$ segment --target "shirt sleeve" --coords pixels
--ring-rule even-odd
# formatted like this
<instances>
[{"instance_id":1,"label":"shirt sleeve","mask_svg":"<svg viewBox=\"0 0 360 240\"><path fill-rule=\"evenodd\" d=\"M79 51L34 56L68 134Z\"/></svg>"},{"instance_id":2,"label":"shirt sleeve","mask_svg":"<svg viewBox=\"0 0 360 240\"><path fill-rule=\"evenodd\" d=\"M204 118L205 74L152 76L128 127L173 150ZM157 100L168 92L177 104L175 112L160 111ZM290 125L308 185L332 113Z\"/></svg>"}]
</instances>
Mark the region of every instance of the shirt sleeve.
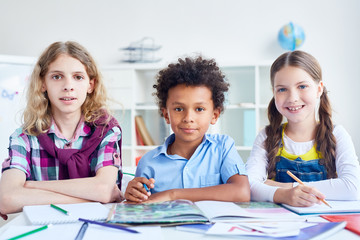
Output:
<instances>
[{"instance_id":1,"label":"shirt sleeve","mask_svg":"<svg viewBox=\"0 0 360 240\"><path fill-rule=\"evenodd\" d=\"M152 159L153 155L153 151L150 151L143 155L143 156L138 163L135 174L135 177L144 177L148 179L155 177L153 171L152 173L149 167L149 160Z\"/></svg>"},{"instance_id":2,"label":"shirt sleeve","mask_svg":"<svg viewBox=\"0 0 360 240\"><path fill-rule=\"evenodd\" d=\"M336 125L334 129L333 133L336 139L336 170L338 178L306 183L308 185L312 186L316 188L326 196L326 199L333 200L360 200L360 170L359 163L351 137L345 129L341 125Z\"/></svg>"},{"instance_id":3,"label":"shirt sleeve","mask_svg":"<svg viewBox=\"0 0 360 240\"><path fill-rule=\"evenodd\" d=\"M26 179L31 179L31 169L29 164L30 160L30 143L29 139L27 135L23 133L21 128L19 128L10 136L9 141L9 158L8 158L3 162L2 167L2 172L6 170L14 168L18 169L22 171L26 174Z\"/></svg>"},{"instance_id":4,"label":"shirt sleeve","mask_svg":"<svg viewBox=\"0 0 360 240\"><path fill-rule=\"evenodd\" d=\"M247 175L247 171L246 171L244 163L237 151L235 147L235 143L233 139L229 136L223 135L224 136L223 147L223 160L220 172L221 173L221 177L223 182L226 183L230 177L237 174L242 175Z\"/></svg>"},{"instance_id":5,"label":"shirt sleeve","mask_svg":"<svg viewBox=\"0 0 360 240\"><path fill-rule=\"evenodd\" d=\"M248 174L251 192L251 200L256 201L268 201L273 202L274 194L278 187L266 185L264 182L267 180L267 164L268 166L267 151L265 150L264 143L266 136L265 129L263 129L258 135L255 140L252 150L248 159L246 163L246 167Z\"/></svg>"},{"instance_id":6,"label":"shirt sleeve","mask_svg":"<svg viewBox=\"0 0 360 240\"><path fill-rule=\"evenodd\" d=\"M98 150L97 162L96 164L95 171L96 171L102 167L107 166L115 166L119 168L120 170L121 164L121 157L120 159L121 147L118 143L122 137L120 129L117 127L113 127L112 129L108 131L102 141Z\"/></svg>"}]
</instances>

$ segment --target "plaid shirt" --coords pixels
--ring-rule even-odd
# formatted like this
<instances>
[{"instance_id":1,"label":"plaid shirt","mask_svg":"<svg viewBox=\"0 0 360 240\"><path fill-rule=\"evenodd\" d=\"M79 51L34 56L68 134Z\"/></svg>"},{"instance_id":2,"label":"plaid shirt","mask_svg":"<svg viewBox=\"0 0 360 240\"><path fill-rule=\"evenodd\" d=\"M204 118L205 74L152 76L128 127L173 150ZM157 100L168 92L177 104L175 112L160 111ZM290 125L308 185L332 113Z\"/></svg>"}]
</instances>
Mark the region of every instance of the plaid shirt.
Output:
<instances>
[{"instance_id":1,"label":"plaid shirt","mask_svg":"<svg viewBox=\"0 0 360 240\"><path fill-rule=\"evenodd\" d=\"M10 137L9 156L11 156L2 163L2 171L13 168L16 168L24 172L27 180L34 180L38 181L51 180L59 180L59 161L55 158L40 158L40 153L42 149L39 144L37 137L24 134L22 128L18 128ZM113 165L120 169L121 163L121 159L117 157L120 152L118 142L121 137L121 133L119 127L114 127L105 134L101 143L91 155L89 162L92 176L95 176L97 170L102 167ZM76 149L80 149L86 142L92 134L91 129L82 119L78 125L73 138L70 140L65 139L58 129L54 121L53 121L48 133L54 140L56 147L63 149L69 148Z\"/></svg>"}]
</instances>

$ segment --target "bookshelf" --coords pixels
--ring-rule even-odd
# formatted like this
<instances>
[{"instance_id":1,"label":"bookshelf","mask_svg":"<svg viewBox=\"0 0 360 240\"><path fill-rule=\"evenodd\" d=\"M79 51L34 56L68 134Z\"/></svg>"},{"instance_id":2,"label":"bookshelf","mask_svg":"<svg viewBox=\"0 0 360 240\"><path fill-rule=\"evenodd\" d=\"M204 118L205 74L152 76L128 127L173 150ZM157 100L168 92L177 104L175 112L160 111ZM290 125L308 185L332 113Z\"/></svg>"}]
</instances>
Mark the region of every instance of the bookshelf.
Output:
<instances>
[{"instance_id":1,"label":"bookshelf","mask_svg":"<svg viewBox=\"0 0 360 240\"><path fill-rule=\"evenodd\" d=\"M112 99L109 104L123 131L123 167L125 172L134 172L136 168L136 159L164 142L165 138L171 133L171 129L160 115L153 94L154 91L153 86L157 72L165 66L141 64L124 64L115 66L106 66L101 69L103 74L110 98ZM257 134L264 126L268 124L267 115L267 105L272 96L269 73L270 69L270 64L238 64L220 67L231 85L226 97L225 110L216 125L210 127L209 132L214 133L228 134L235 140L236 148L245 162L248 157L252 147L253 142ZM137 139L137 127L135 121L136 116L141 116L146 127L155 145L141 145Z\"/></svg>"}]
</instances>

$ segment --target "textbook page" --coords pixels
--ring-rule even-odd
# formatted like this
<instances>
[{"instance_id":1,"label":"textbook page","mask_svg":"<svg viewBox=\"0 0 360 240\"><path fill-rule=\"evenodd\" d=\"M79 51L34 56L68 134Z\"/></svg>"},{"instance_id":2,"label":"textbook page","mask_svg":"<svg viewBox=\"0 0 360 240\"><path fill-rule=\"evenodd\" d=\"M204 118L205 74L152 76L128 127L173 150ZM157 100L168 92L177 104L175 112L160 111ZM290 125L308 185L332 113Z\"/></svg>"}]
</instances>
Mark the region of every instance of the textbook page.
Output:
<instances>
[{"instance_id":1,"label":"textbook page","mask_svg":"<svg viewBox=\"0 0 360 240\"><path fill-rule=\"evenodd\" d=\"M199 201L194 203L204 214L209 220L213 222L220 221L239 221L242 217L244 221L248 221L251 219L256 219L287 220L295 220L304 221L304 218L286 209L281 206L274 203L266 202L251 202L237 203L217 201Z\"/></svg>"}]
</instances>

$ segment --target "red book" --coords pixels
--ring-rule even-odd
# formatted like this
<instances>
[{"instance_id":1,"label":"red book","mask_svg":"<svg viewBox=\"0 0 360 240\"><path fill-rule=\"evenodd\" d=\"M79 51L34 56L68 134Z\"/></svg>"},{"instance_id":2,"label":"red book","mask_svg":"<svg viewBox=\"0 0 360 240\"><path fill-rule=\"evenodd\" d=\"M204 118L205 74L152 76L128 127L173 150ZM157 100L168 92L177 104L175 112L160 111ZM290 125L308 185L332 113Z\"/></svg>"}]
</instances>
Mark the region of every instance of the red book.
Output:
<instances>
[{"instance_id":1,"label":"red book","mask_svg":"<svg viewBox=\"0 0 360 240\"><path fill-rule=\"evenodd\" d=\"M320 215L320 216L329 221L333 222L337 222L346 221L347 223L345 228L359 235L360 235L360 214L344 214L340 215Z\"/></svg>"}]
</instances>

